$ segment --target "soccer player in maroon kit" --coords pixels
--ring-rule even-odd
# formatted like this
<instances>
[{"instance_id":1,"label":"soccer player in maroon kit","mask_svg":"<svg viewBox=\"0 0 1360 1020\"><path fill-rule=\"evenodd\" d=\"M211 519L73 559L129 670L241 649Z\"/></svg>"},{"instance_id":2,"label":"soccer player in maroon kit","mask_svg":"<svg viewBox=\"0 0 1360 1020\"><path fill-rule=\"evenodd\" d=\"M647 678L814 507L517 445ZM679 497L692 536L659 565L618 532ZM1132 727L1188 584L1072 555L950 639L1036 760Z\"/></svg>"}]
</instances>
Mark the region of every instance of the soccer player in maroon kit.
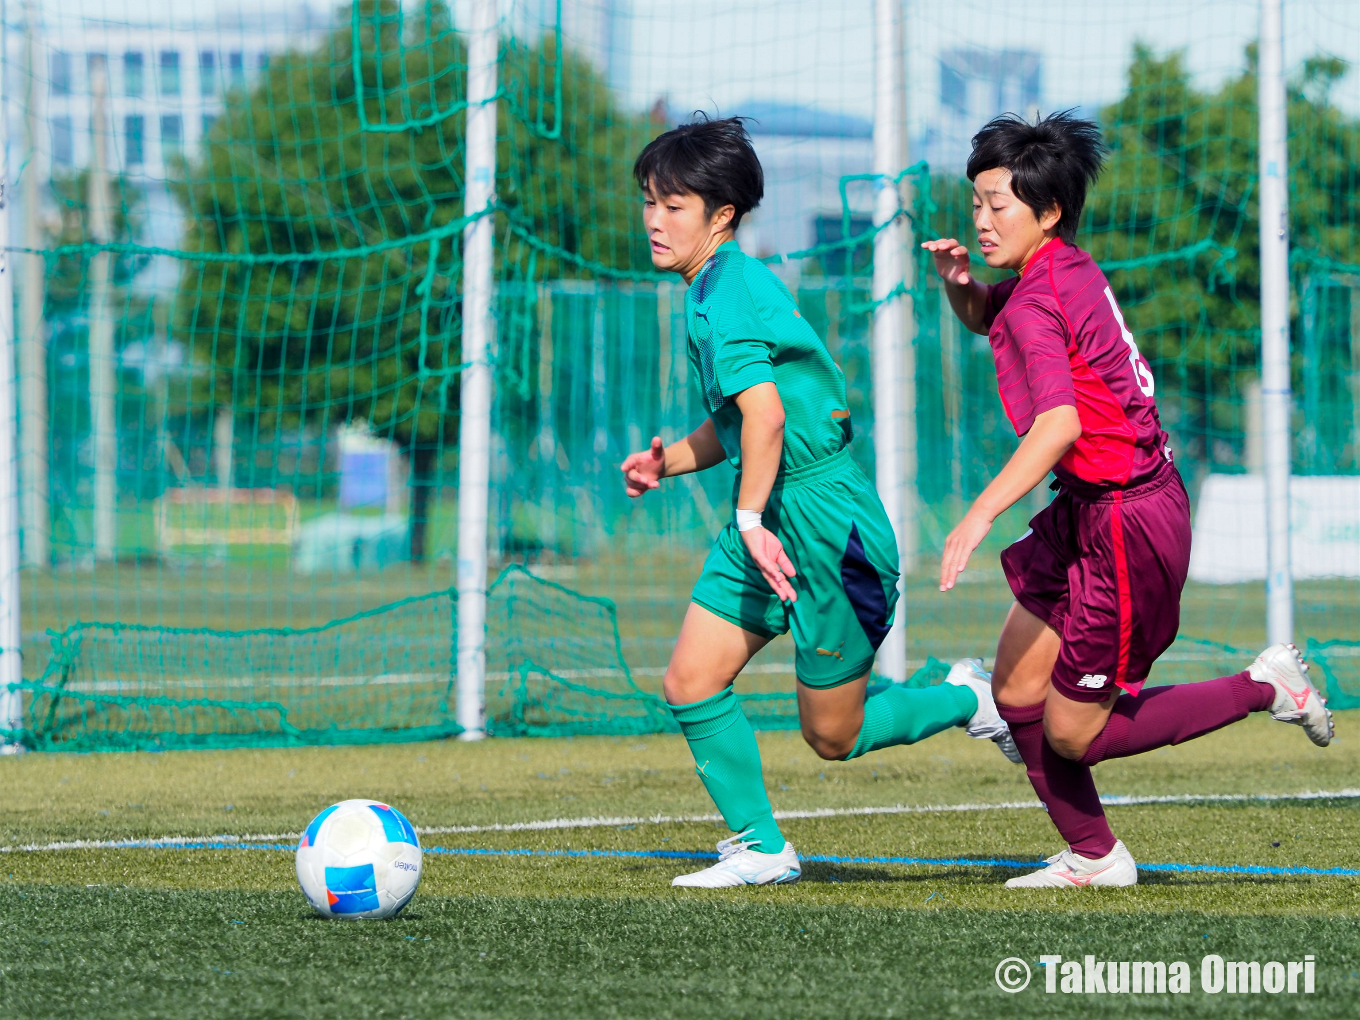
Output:
<instances>
[{"instance_id":1,"label":"soccer player in maroon kit","mask_svg":"<svg viewBox=\"0 0 1360 1020\"><path fill-rule=\"evenodd\" d=\"M1272 645L1241 674L1200 682L1141 690L1152 664L1178 634L1180 600L1190 553L1190 504L1156 409L1154 380L1102 271L1073 241L1088 188L1100 171L1104 149L1096 124L1058 112L1032 124L1012 114L994 119L975 136L966 172L973 183L974 220L983 259L989 267L1013 270L1019 275L988 287L970 275L968 249L953 238L927 241L953 310L968 329L990 336L1003 406L1021 441L1014 455L947 538L941 564L940 591L949 591L997 517L1053 472L1058 494L1000 559L1015 598L999 640L992 680L994 697L1024 760L1030 780L1068 847L1033 874L1010 879L1008 888L1136 885L1135 861L1107 824L1089 768L1100 762L1190 740L1261 710L1301 726L1319 747L1331 741L1332 720L1294 645Z\"/></svg>"}]
</instances>

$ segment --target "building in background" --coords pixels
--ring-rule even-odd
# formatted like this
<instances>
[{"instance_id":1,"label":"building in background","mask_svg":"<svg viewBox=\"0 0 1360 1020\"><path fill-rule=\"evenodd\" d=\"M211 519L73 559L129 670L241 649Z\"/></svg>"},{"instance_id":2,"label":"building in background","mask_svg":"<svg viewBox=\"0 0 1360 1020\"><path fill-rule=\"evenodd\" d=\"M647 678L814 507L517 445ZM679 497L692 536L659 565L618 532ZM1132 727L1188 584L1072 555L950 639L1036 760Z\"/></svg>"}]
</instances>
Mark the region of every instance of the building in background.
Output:
<instances>
[{"instance_id":1,"label":"building in background","mask_svg":"<svg viewBox=\"0 0 1360 1020\"><path fill-rule=\"evenodd\" d=\"M219 19L208 25L187 22L160 26L64 17L35 28L33 82L42 120L36 133L41 151L34 163L57 177L78 173L89 165L92 141L92 67L107 67L106 114L110 141L106 173L120 175L143 193L139 243L177 249L181 241L182 217L167 184L177 160L194 157L232 92L243 89L268 65L271 57L288 49L312 46L330 26L329 17L304 6L293 6L266 20ZM9 78L6 91L11 168L27 162L28 154L21 152L27 90L24 32L11 30L9 34ZM152 259L136 284L144 290L174 286L177 268L167 259Z\"/></svg>"},{"instance_id":2,"label":"building in background","mask_svg":"<svg viewBox=\"0 0 1360 1020\"><path fill-rule=\"evenodd\" d=\"M50 163L55 172L88 165L90 149L90 69L93 57L107 60L113 163L109 171L147 179L163 179L175 159L194 152L218 115L230 90L244 88L267 65L271 56L287 49L310 46L329 25L328 18L302 6L282 10L276 18L256 23L179 24L157 27L90 20L47 27L36 51L47 66L34 68L40 84L44 87ZM9 94L11 104L20 100L24 92L11 80ZM12 57L12 67L23 68L21 51Z\"/></svg>"},{"instance_id":3,"label":"building in background","mask_svg":"<svg viewBox=\"0 0 1360 1020\"><path fill-rule=\"evenodd\" d=\"M796 251L841 238L844 222L840 181L846 176L869 173L872 168L872 123L862 118L808 106L752 101L739 106L730 112L751 118L747 125L765 173L765 196L760 206L744 220L738 237L745 251L759 256ZM848 182L846 192L852 234L867 230L872 220L872 194L871 181ZM844 255L821 260L823 272L839 276L851 270L850 260ZM802 263L795 262L776 269L797 272Z\"/></svg>"},{"instance_id":4,"label":"building in background","mask_svg":"<svg viewBox=\"0 0 1360 1020\"><path fill-rule=\"evenodd\" d=\"M939 56L939 105L937 117L913 147L913 156L926 159L935 171L962 171L971 150L971 138L982 125L999 114L1013 112L1032 119L1041 109L1043 63L1041 53L1029 50L991 50L976 48L958 48L944 51Z\"/></svg>"},{"instance_id":5,"label":"building in background","mask_svg":"<svg viewBox=\"0 0 1360 1020\"><path fill-rule=\"evenodd\" d=\"M560 0L561 26L564 48L587 59L620 99L627 96L631 83L632 36L631 29L632 10L630 0ZM527 0L518 12L513 29L518 36L535 41L543 35L552 33L556 26L558 0Z\"/></svg>"}]
</instances>

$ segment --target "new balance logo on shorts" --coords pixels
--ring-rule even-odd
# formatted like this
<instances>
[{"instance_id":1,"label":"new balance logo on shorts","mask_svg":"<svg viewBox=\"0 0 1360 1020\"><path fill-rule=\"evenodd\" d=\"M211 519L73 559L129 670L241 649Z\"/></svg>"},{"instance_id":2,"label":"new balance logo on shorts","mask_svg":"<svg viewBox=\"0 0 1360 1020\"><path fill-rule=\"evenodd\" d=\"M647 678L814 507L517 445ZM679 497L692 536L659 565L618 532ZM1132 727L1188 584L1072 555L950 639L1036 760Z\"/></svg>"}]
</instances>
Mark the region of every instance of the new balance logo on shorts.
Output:
<instances>
[{"instance_id":1,"label":"new balance logo on shorts","mask_svg":"<svg viewBox=\"0 0 1360 1020\"><path fill-rule=\"evenodd\" d=\"M1085 674L1077 683L1078 686L1095 689L1101 688L1106 684L1108 679L1107 675L1101 674Z\"/></svg>"}]
</instances>

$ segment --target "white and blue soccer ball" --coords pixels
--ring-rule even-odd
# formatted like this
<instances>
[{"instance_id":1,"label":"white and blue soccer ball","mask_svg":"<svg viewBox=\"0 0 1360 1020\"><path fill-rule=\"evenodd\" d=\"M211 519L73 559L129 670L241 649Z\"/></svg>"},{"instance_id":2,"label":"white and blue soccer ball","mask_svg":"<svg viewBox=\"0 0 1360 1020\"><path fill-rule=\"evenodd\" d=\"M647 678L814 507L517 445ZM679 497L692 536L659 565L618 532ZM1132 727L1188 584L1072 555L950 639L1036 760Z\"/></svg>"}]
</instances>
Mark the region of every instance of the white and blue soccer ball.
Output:
<instances>
[{"instance_id":1,"label":"white and blue soccer ball","mask_svg":"<svg viewBox=\"0 0 1360 1020\"><path fill-rule=\"evenodd\" d=\"M422 853L414 827L399 811L383 803L353 798L326 808L310 822L300 840L296 860L297 879L310 904L323 916L347 919L380 919L394 916L410 901L419 883L422 869Z\"/></svg>"}]
</instances>

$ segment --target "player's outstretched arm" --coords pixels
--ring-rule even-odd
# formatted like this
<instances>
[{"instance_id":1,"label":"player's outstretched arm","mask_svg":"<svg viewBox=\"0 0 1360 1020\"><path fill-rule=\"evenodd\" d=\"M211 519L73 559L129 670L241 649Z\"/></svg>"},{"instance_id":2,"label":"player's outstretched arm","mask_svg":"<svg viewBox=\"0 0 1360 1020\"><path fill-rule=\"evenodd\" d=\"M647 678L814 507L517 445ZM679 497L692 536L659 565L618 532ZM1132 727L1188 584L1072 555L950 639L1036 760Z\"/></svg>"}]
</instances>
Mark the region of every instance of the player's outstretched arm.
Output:
<instances>
[{"instance_id":1,"label":"player's outstretched arm","mask_svg":"<svg viewBox=\"0 0 1360 1020\"><path fill-rule=\"evenodd\" d=\"M711 418L707 420L684 439L665 447L660 437L654 437L648 450L632 454L621 465L628 495L637 498L658 487L661 478L704 470L717 464L725 457Z\"/></svg>"},{"instance_id":2,"label":"player's outstretched arm","mask_svg":"<svg viewBox=\"0 0 1360 1020\"><path fill-rule=\"evenodd\" d=\"M947 591L952 588L972 553L985 537L995 519L1042 481L1081 434L1081 424L1075 405L1062 405L1039 414L1008 463L977 499L961 522L947 537L941 563L940 590Z\"/></svg>"},{"instance_id":3,"label":"player's outstretched arm","mask_svg":"<svg viewBox=\"0 0 1360 1020\"><path fill-rule=\"evenodd\" d=\"M788 580L797 574L779 539L761 524L759 515L764 511L781 464L784 435L785 411L776 386L773 382L762 382L743 391L734 398L742 414L742 472L737 504L737 526L748 549L771 588L783 601L797 601L797 594Z\"/></svg>"},{"instance_id":4,"label":"player's outstretched arm","mask_svg":"<svg viewBox=\"0 0 1360 1020\"><path fill-rule=\"evenodd\" d=\"M984 335L988 332L985 320L987 287L971 275L969 254L966 247L953 237L922 242L922 248L932 253L935 267L943 282L952 309L963 324L973 333Z\"/></svg>"}]
</instances>

